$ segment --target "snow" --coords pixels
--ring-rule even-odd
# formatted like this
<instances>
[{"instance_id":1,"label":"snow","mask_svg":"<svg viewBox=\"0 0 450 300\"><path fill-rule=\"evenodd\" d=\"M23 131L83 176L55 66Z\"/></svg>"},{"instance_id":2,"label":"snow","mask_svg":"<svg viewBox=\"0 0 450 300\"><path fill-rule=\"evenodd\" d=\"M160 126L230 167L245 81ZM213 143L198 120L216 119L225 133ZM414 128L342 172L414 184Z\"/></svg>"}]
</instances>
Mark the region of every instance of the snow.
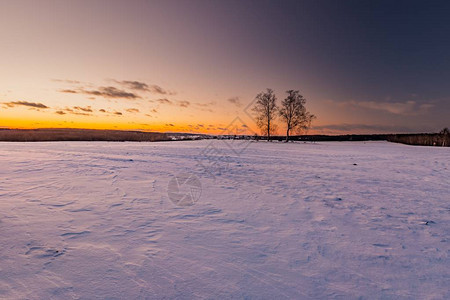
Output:
<instances>
[{"instance_id":1,"label":"snow","mask_svg":"<svg viewBox=\"0 0 450 300\"><path fill-rule=\"evenodd\" d=\"M393 299L450 299L450 245L449 148L416 147L382 142L281 143L217 141L197 141L149 143L65 142L45 143L0 143L0 299L189 299L193 298L224 299ZM201 191L193 206L177 206L168 197L168 184L178 174L191 174L201 182Z\"/></svg>"}]
</instances>

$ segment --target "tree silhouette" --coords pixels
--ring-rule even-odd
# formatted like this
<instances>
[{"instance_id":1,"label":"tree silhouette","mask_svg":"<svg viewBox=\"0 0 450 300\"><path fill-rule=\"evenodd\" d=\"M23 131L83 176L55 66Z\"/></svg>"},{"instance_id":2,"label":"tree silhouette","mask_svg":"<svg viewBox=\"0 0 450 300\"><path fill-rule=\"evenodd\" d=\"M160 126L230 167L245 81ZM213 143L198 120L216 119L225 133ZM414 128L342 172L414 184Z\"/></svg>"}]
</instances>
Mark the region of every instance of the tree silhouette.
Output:
<instances>
[{"instance_id":1,"label":"tree silhouette","mask_svg":"<svg viewBox=\"0 0 450 300\"><path fill-rule=\"evenodd\" d=\"M445 128L441 130L440 133L442 141L442 146L449 146L450 142L450 132L448 128Z\"/></svg>"},{"instance_id":2,"label":"tree silhouette","mask_svg":"<svg viewBox=\"0 0 450 300\"><path fill-rule=\"evenodd\" d=\"M272 89L267 88L266 92L259 93L256 97L256 101L255 105L252 110L255 112L256 118L257 126L261 129L262 133L267 135L268 141L270 141L270 137L276 128L273 122L276 118L278 109L276 103L276 97Z\"/></svg>"},{"instance_id":3,"label":"tree silhouette","mask_svg":"<svg viewBox=\"0 0 450 300\"><path fill-rule=\"evenodd\" d=\"M279 111L280 116L286 125L286 140L288 142L291 130L296 130L300 131L307 130L310 126L313 119L315 119L315 116L307 111L305 105L307 100L300 94L298 90L289 90L285 92L289 95L282 101Z\"/></svg>"}]
</instances>

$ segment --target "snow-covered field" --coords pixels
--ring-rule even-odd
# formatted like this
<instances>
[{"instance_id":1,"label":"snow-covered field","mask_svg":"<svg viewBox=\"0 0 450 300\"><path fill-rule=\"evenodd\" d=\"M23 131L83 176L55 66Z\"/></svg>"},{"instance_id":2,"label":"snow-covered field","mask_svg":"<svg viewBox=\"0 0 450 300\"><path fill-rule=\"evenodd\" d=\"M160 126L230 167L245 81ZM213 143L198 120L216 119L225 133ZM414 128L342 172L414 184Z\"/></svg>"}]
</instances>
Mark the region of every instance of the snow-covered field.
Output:
<instances>
[{"instance_id":1,"label":"snow-covered field","mask_svg":"<svg viewBox=\"0 0 450 300\"><path fill-rule=\"evenodd\" d=\"M221 299L328 299L450 299L450 169L450 149L406 146L384 142L322 143L313 144L253 143L240 154L233 153L223 141L187 142L139 143L68 142L48 143L0 143L0 299L185 299L198 298ZM168 197L167 188L170 180L179 173L195 174L202 184L201 196L193 206L176 206ZM219 159L213 163L211 152Z\"/></svg>"}]
</instances>

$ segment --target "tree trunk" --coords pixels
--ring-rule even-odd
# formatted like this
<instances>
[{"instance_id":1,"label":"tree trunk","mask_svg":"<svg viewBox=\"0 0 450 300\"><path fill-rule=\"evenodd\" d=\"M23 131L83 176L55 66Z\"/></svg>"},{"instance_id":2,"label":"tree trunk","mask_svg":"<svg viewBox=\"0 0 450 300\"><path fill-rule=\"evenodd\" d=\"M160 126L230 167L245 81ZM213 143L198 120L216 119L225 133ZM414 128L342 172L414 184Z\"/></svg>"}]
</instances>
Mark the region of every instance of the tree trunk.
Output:
<instances>
[{"instance_id":1,"label":"tree trunk","mask_svg":"<svg viewBox=\"0 0 450 300\"><path fill-rule=\"evenodd\" d=\"M289 140L289 133L290 129L288 127L286 134L286 142L290 141Z\"/></svg>"}]
</instances>

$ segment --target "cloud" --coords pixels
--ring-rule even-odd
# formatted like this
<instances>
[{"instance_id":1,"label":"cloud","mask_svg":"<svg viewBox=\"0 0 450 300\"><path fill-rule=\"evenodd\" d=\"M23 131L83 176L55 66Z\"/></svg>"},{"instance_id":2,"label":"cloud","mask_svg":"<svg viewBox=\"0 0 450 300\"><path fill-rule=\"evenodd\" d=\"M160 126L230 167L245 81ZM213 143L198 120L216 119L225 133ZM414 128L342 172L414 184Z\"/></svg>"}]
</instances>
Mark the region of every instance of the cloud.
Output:
<instances>
[{"instance_id":1,"label":"cloud","mask_svg":"<svg viewBox=\"0 0 450 300\"><path fill-rule=\"evenodd\" d=\"M73 109L78 110L80 110L86 112L93 112L93 111L90 106L86 107L81 107L75 106L77 107L73 107Z\"/></svg>"},{"instance_id":2,"label":"cloud","mask_svg":"<svg viewBox=\"0 0 450 300\"><path fill-rule=\"evenodd\" d=\"M131 113L139 113L140 112L139 109L135 108L130 108L125 110L128 112Z\"/></svg>"},{"instance_id":3,"label":"cloud","mask_svg":"<svg viewBox=\"0 0 450 300\"><path fill-rule=\"evenodd\" d=\"M83 112L74 111L73 109L67 108L62 112L64 112L75 115L90 116L92 116L92 114Z\"/></svg>"},{"instance_id":4,"label":"cloud","mask_svg":"<svg viewBox=\"0 0 450 300\"><path fill-rule=\"evenodd\" d=\"M99 109L98 111L102 113L104 113L112 115L116 115L120 116L124 114L123 113L119 111L109 111L105 109ZM129 108L127 111L130 110Z\"/></svg>"},{"instance_id":5,"label":"cloud","mask_svg":"<svg viewBox=\"0 0 450 300\"><path fill-rule=\"evenodd\" d=\"M240 103L240 98L238 97L233 97L228 99L227 100L227 101L233 104L238 107L241 107L242 105L241 101Z\"/></svg>"},{"instance_id":6,"label":"cloud","mask_svg":"<svg viewBox=\"0 0 450 300\"><path fill-rule=\"evenodd\" d=\"M92 116L92 113L93 111L90 106L86 107L82 107L76 106L71 108L65 107L67 108L57 110L55 113L61 115L69 114L87 116Z\"/></svg>"},{"instance_id":7,"label":"cloud","mask_svg":"<svg viewBox=\"0 0 450 300\"><path fill-rule=\"evenodd\" d=\"M150 102L154 102L155 101L161 104L174 105L176 105L185 108L189 107L191 103L189 101L183 100L182 101L178 100L173 101L166 98L160 98L162 99L157 99L153 101Z\"/></svg>"},{"instance_id":8,"label":"cloud","mask_svg":"<svg viewBox=\"0 0 450 300\"><path fill-rule=\"evenodd\" d=\"M64 89L59 91L62 93L71 93L75 94L79 92L76 91L71 89Z\"/></svg>"},{"instance_id":9,"label":"cloud","mask_svg":"<svg viewBox=\"0 0 450 300\"><path fill-rule=\"evenodd\" d=\"M78 94L84 94L108 98L115 98L136 99L141 97L137 92L146 92L155 94L164 95L175 95L176 93L165 89L158 85L154 84L148 84L144 82L132 80L119 80L111 79L108 81L113 82L121 87L121 88L113 86L101 86L97 88L92 88L94 85L87 83L83 83L79 81L74 80L70 80L52 79L56 82L60 82L73 85L73 88L59 90L59 92L65 93ZM137 91L133 92L127 91L127 90Z\"/></svg>"},{"instance_id":10,"label":"cloud","mask_svg":"<svg viewBox=\"0 0 450 300\"><path fill-rule=\"evenodd\" d=\"M155 109L152 109L151 112L152 114L148 113L144 114L146 115L144 116L153 117L153 114L158 114L157 113L159 112Z\"/></svg>"},{"instance_id":11,"label":"cloud","mask_svg":"<svg viewBox=\"0 0 450 300\"><path fill-rule=\"evenodd\" d=\"M368 101L354 101L338 102L330 101L340 106L347 106L358 107L366 109L387 112L392 114L401 115L412 116L426 113L435 106L430 103L423 103L421 104L411 100L404 102L390 102Z\"/></svg>"},{"instance_id":12,"label":"cloud","mask_svg":"<svg viewBox=\"0 0 450 300\"><path fill-rule=\"evenodd\" d=\"M24 101L14 101L12 102L4 102L3 104L7 106L8 107L23 106L35 108L42 109L48 109L49 107L41 103L30 102Z\"/></svg>"},{"instance_id":13,"label":"cloud","mask_svg":"<svg viewBox=\"0 0 450 300\"><path fill-rule=\"evenodd\" d=\"M81 82L76 80L59 79L58 79L52 79L52 81L56 82L60 82L72 84L81 84Z\"/></svg>"},{"instance_id":14,"label":"cloud","mask_svg":"<svg viewBox=\"0 0 450 300\"><path fill-rule=\"evenodd\" d=\"M97 96L101 96L107 98L121 98L134 99L141 98L140 96L134 93L128 92L124 90L122 90L112 86L108 86L106 87L100 87L96 90L85 90L81 89L80 92L91 95Z\"/></svg>"},{"instance_id":15,"label":"cloud","mask_svg":"<svg viewBox=\"0 0 450 300\"><path fill-rule=\"evenodd\" d=\"M173 95L177 93L173 92L172 92L165 89L158 85L154 84L149 84L142 82L138 81L126 80L112 80L115 82L126 88L134 90L148 92L156 94L165 95Z\"/></svg>"},{"instance_id":16,"label":"cloud","mask_svg":"<svg viewBox=\"0 0 450 300\"><path fill-rule=\"evenodd\" d=\"M181 107L185 107L185 108L189 106L190 104L190 102L188 101L178 101L177 104Z\"/></svg>"},{"instance_id":17,"label":"cloud","mask_svg":"<svg viewBox=\"0 0 450 300\"><path fill-rule=\"evenodd\" d=\"M130 89L142 91L150 91L149 86L149 85L143 82L136 81L122 80L124 81L112 80L115 82Z\"/></svg>"},{"instance_id":18,"label":"cloud","mask_svg":"<svg viewBox=\"0 0 450 300\"><path fill-rule=\"evenodd\" d=\"M194 103L195 106L202 107L208 107L213 106L217 103L213 101L212 102L204 103Z\"/></svg>"},{"instance_id":19,"label":"cloud","mask_svg":"<svg viewBox=\"0 0 450 300\"><path fill-rule=\"evenodd\" d=\"M161 98L163 99L157 99L156 101L160 103L161 104L167 104L172 105L173 103L172 101L166 98Z\"/></svg>"},{"instance_id":20,"label":"cloud","mask_svg":"<svg viewBox=\"0 0 450 300\"><path fill-rule=\"evenodd\" d=\"M198 109L202 111L213 112L213 110L208 107L210 107L216 105L216 102L212 101L211 102L205 103L193 103L194 106L198 107Z\"/></svg>"},{"instance_id":21,"label":"cloud","mask_svg":"<svg viewBox=\"0 0 450 300\"><path fill-rule=\"evenodd\" d=\"M156 94L167 95L173 95L176 93L168 91L157 85L152 85L149 87L149 91Z\"/></svg>"},{"instance_id":22,"label":"cloud","mask_svg":"<svg viewBox=\"0 0 450 300\"><path fill-rule=\"evenodd\" d=\"M75 89L65 89L58 91L62 93L81 94L85 94L93 96L98 96L106 98L115 98L136 99L141 98L140 96L134 93L130 92L111 86L108 86L104 87L100 87L97 89L91 90L87 90L83 88Z\"/></svg>"},{"instance_id":23,"label":"cloud","mask_svg":"<svg viewBox=\"0 0 450 300\"><path fill-rule=\"evenodd\" d=\"M101 113L105 113L111 115L116 115L120 116L124 114L123 113L119 111L109 111L105 109L99 109L98 111Z\"/></svg>"}]
</instances>

